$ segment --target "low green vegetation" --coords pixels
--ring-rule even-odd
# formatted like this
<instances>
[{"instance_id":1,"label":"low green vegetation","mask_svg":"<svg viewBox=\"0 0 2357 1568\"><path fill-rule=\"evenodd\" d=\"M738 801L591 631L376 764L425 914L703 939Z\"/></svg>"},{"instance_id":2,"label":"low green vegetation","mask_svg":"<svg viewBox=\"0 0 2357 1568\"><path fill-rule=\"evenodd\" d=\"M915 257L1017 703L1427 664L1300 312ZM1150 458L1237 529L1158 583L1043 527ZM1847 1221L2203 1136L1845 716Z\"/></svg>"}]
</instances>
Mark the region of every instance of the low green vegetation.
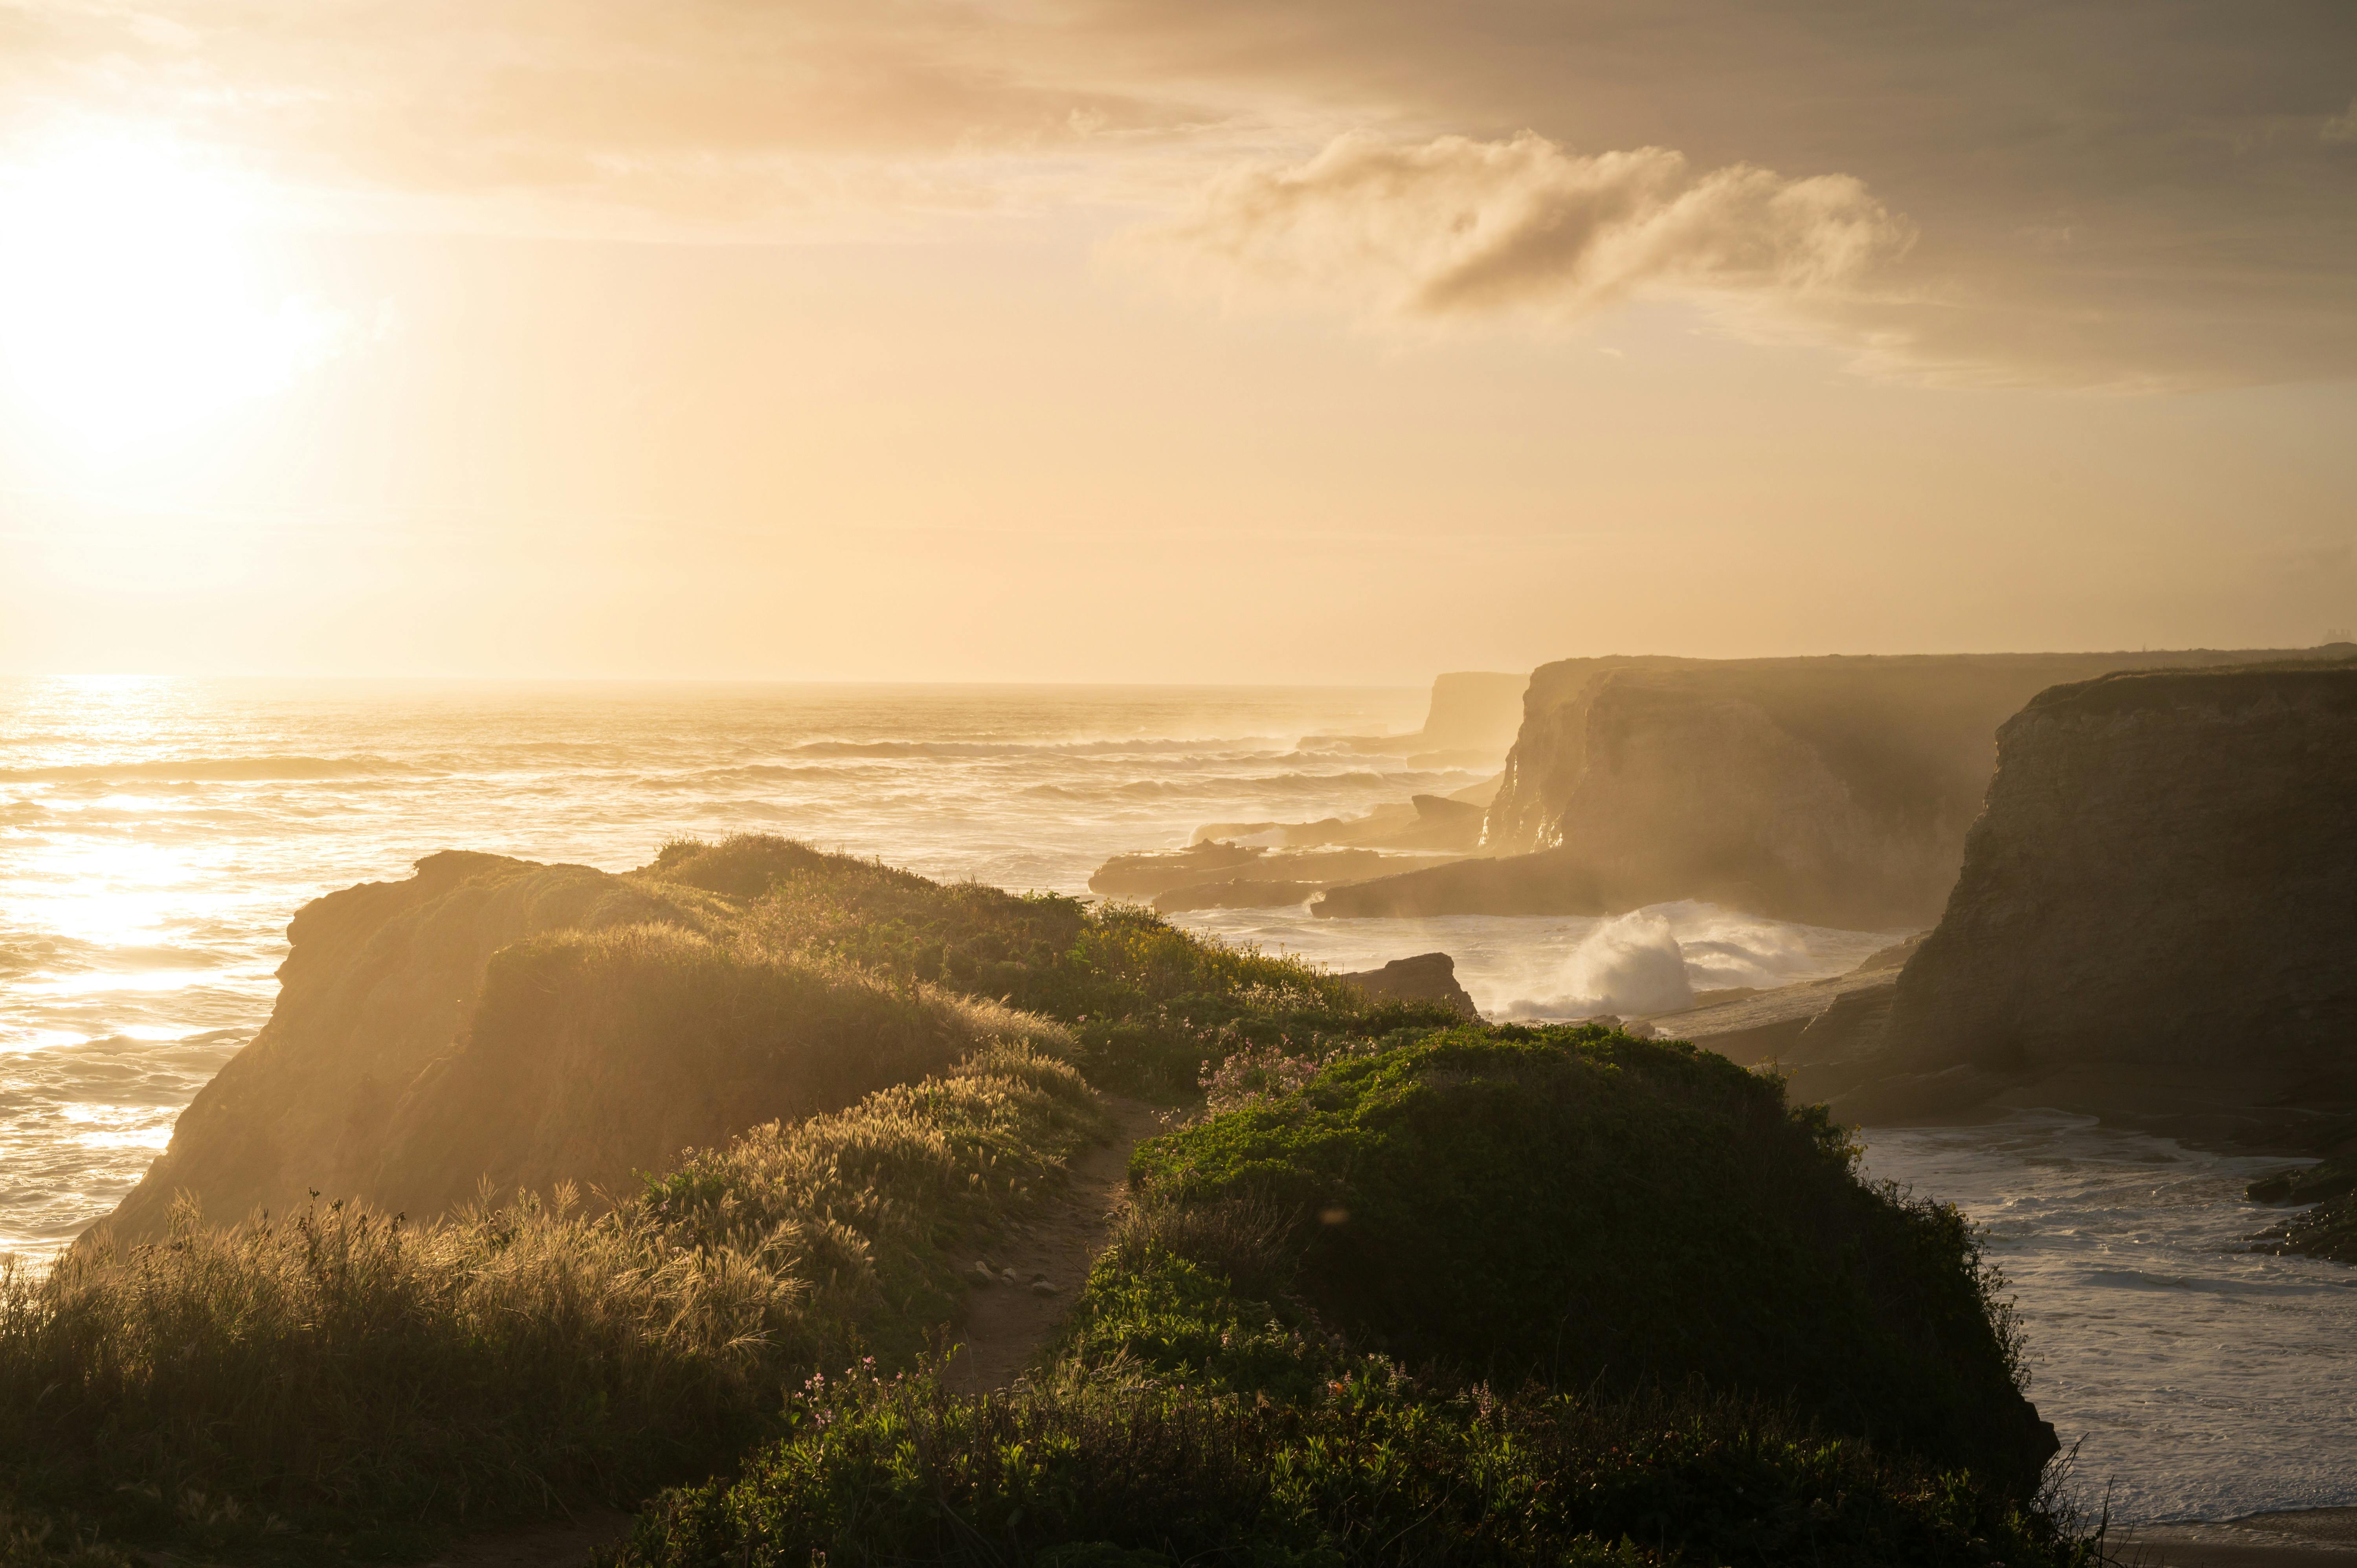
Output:
<instances>
[{"instance_id":1,"label":"low green vegetation","mask_svg":"<svg viewBox=\"0 0 2357 1568\"><path fill-rule=\"evenodd\" d=\"M1688 1048L1589 1030L1452 1028L1336 1058L1297 1089L1276 1087L1138 1150L1135 1196L1039 1376L1004 1395L960 1400L922 1377L813 1382L789 1402L791 1428L732 1477L669 1494L645 1513L622 1562L631 1568L876 1563L1102 1564L1583 1563L2068 1564L2094 1554L2040 1487L2052 1443L2019 1395L2008 1317L1955 1215L1858 1184L1852 1148L1816 1112L1787 1111L1776 1084Z\"/></svg>"},{"instance_id":2,"label":"low green vegetation","mask_svg":"<svg viewBox=\"0 0 2357 1568\"><path fill-rule=\"evenodd\" d=\"M1141 1149L1135 1173L1145 1190L1197 1204L1249 1201L1298 1216L1299 1291L1327 1322L1408 1361L1505 1385L1675 1387L1693 1382L1792 1406L1823 1426L2018 1485L2032 1482L2053 1446L2019 1392L2011 1317L1993 1295L1968 1229L1953 1209L1903 1200L1857 1181L1847 1135L1815 1109L1788 1110L1779 1083L1687 1045L1637 1040L1599 1029L1456 1026L1374 1056L1341 1058L1300 1091L1248 1106Z\"/></svg>"},{"instance_id":3,"label":"low green vegetation","mask_svg":"<svg viewBox=\"0 0 2357 1568\"><path fill-rule=\"evenodd\" d=\"M0 1568L119 1568L124 1541L237 1562L412 1561L455 1533L597 1500L640 1511L632 1568L872 1563L1095 1568L1445 1563L2065 1565L2089 1557L2039 1484L2050 1440L2022 1399L2010 1320L1957 1215L1863 1186L1841 1131L1717 1057L1600 1031L1473 1026L1436 1007L1374 1004L1300 963L1202 941L1144 912L943 884L773 838L675 843L630 881L686 921L536 938L497 954L474 1028L555 1042L533 1058L613 1072L617 1039L690 1051L791 1034L808 1069L903 1079L835 1112L771 1123L685 1155L613 1201L490 1197L425 1225L322 1198L299 1213L211 1230L186 1211L156 1245L80 1248L45 1276L0 1276ZM1135 1155L1132 1199L1036 1375L1007 1394L953 1396L928 1370L966 1290L958 1266L1056 1192L1068 1161L1106 1130L1099 1090L1146 1096L1186 1115Z\"/></svg>"},{"instance_id":4,"label":"low green vegetation","mask_svg":"<svg viewBox=\"0 0 2357 1568\"><path fill-rule=\"evenodd\" d=\"M789 1402L798 1432L758 1454L737 1478L668 1495L645 1514L622 1562L645 1568L783 1568L811 1563L1035 1563L1046 1568L1168 1568L1204 1561L1284 1568L1355 1564L1803 1564L1831 1568L1972 1568L2091 1562L2046 1514L1936 1469L1898 1463L1758 1412L1694 1401L1610 1401L1575 1394L1438 1393L1379 1359L1360 1363L1306 1401L1281 1403L1180 1383L1056 1379L982 1399L951 1398L925 1380L827 1384Z\"/></svg>"}]
</instances>

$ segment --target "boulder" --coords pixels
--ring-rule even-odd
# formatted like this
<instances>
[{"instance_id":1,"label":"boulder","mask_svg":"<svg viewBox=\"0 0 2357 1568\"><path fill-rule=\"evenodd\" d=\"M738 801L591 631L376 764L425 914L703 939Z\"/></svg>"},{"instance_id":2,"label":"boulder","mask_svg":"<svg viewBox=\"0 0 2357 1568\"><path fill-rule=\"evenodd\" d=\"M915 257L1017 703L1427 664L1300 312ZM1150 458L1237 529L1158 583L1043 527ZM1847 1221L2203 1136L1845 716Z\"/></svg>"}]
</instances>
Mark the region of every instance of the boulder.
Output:
<instances>
[{"instance_id":1,"label":"boulder","mask_svg":"<svg viewBox=\"0 0 2357 1568\"><path fill-rule=\"evenodd\" d=\"M1471 998L1456 979L1453 960L1448 953L1436 951L1393 961L1374 970L1337 973L1336 977L1374 998L1440 1002L1470 1019L1480 1016Z\"/></svg>"}]
</instances>

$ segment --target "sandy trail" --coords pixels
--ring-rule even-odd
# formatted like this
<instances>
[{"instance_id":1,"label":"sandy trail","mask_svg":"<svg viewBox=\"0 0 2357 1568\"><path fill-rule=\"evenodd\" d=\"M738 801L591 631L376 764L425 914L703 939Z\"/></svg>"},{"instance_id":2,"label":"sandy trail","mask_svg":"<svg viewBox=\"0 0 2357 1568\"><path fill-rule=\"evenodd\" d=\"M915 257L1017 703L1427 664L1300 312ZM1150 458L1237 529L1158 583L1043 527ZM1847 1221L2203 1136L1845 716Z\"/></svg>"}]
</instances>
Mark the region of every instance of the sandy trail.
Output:
<instances>
[{"instance_id":1,"label":"sandy trail","mask_svg":"<svg viewBox=\"0 0 2357 1568\"><path fill-rule=\"evenodd\" d=\"M954 1391L973 1393L1006 1387L1028 1368L1071 1305L1093 1258L1106 1242L1113 1214L1125 1194L1127 1165L1135 1144L1161 1131L1151 1106L1106 1095L1103 1104L1116 1123L1112 1138L1075 1157L1069 1169L1069 1185L1028 1226L1017 1230L982 1256L1020 1282L972 1289L967 1317L955 1337L960 1348L944 1369L944 1383ZM1056 1288L1053 1294L1036 1294L1029 1283L1040 1276Z\"/></svg>"}]
</instances>

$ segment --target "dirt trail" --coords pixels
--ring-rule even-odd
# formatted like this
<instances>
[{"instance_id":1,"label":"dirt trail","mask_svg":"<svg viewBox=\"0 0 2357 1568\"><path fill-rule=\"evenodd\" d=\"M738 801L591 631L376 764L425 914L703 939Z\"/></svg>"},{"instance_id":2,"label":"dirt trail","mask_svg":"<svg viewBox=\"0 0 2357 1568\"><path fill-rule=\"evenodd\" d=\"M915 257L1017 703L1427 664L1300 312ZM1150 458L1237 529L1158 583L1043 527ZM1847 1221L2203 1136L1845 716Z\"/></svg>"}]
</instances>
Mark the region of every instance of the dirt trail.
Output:
<instances>
[{"instance_id":1,"label":"dirt trail","mask_svg":"<svg viewBox=\"0 0 2357 1568\"><path fill-rule=\"evenodd\" d=\"M966 1319L952 1337L961 1348L943 1371L949 1388L965 1393L1003 1388L1029 1367L1070 1307L1095 1254L1105 1243L1113 1214L1125 1192L1127 1165L1136 1144L1160 1132L1153 1107L1108 1095L1103 1101L1115 1124L1112 1138L1083 1152L1070 1165L1068 1187L1027 1227L1018 1229L984 1255L1020 1282L971 1289ZM618 1546L630 1531L631 1518L615 1510L595 1510L565 1524L544 1524L468 1541L426 1563L425 1568L577 1568L596 1553ZM1057 1287L1053 1294L1037 1294L1030 1285L1038 1276Z\"/></svg>"},{"instance_id":2,"label":"dirt trail","mask_svg":"<svg viewBox=\"0 0 2357 1568\"><path fill-rule=\"evenodd\" d=\"M1125 1193L1127 1165L1136 1144L1160 1132L1151 1106L1107 1095L1103 1102L1116 1123L1112 1139L1078 1155L1070 1165L1068 1188L1028 1226L1017 1230L982 1256L1001 1270L1013 1273L1017 1283L972 1288L967 1316L953 1337L962 1347L944 1369L944 1381L953 1391L976 1392L1005 1387L1029 1366L1069 1309L1095 1254L1105 1243L1113 1213ZM1056 1288L1053 1294L1035 1293L1030 1283L1040 1276Z\"/></svg>"}]
</instances>

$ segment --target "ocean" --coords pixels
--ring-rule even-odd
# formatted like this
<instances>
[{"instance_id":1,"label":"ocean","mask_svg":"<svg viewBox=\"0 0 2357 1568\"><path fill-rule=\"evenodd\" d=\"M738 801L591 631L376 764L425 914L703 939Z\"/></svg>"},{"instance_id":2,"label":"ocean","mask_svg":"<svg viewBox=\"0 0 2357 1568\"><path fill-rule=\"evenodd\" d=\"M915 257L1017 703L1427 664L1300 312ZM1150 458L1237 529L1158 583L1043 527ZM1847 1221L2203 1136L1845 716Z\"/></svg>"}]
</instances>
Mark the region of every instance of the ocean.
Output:
<instances>
[{"instance_id":1,"label":"ocean","mask_svg":"<svg viewBox=\"0 0 2357 1568\"><path fill-rule=\"evenodd\" d=\"M109 1210L165 1144L180 1109L269 1016L287 919L308 898L363 880L399 879L418 856L454 846L627 870L674 837L772 832L944 876L1072 894L1114 853L1184 844L1203 822L1318 819L1476 784L1493 768L1420 764L1410 750L1340 748L1308 736L1408 733L1423 720L1426 693L1412 689L537 684L182 681L113 677L0 681L0 1248L38 1262ZM2260 1161L2209 1154L2057 1115L2036 1113L1990 1126L1876 1133L1870 1172L1958 1204L1985 1225L2019 1305L2038 1402L2077 1452L2081 1490L2124 1520L2222 1518L2268 1508L2357 1504L2356 1275L2331 1265L2247 1253L2239 1240L2274 1217L2238 1196ZM1538 917L1317 921L1299 909L1203 912L1176 918L1195 929L1351 969L1437 948L1487 1013L1526 1018L1653 1010L1680 990L1779 983L1843 972L1894 937L1789 925L1684 902L1602 920Z\"/></svg>"}]
</instances>

